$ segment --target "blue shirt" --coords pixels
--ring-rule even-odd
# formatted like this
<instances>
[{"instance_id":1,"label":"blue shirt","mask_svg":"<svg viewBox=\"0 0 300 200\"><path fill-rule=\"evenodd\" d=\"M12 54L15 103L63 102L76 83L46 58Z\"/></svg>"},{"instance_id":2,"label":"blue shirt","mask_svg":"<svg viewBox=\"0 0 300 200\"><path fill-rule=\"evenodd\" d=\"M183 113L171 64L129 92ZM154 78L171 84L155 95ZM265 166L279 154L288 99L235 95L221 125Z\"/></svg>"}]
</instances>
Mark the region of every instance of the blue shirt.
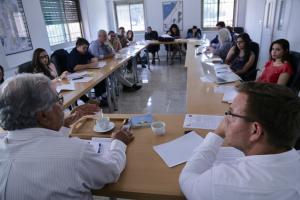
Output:
<instances>
[{"instance_id":1,"label":"blue shirt","mask_svg":"<svg viewBox=\"0 0 300 200\"><path fill-rule=\"evenodd\" d=\"M95 40L96 41L92 41L89 47L89 52L95 57L102 57L110 55L114 53L114 52L112 48L109 44L103 43L99 43L99 41Z\"/></svg>"}]
</instances>

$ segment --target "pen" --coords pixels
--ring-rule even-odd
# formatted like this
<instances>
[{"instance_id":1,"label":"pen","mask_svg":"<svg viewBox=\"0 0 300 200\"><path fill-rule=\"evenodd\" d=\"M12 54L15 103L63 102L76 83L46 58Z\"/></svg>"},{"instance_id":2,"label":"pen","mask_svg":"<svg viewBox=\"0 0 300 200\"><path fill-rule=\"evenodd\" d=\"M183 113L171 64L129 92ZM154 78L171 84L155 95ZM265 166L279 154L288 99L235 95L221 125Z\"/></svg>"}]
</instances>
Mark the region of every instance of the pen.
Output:
<instances>
[{"instance_id":1,"label":"pen","mask_svg":"<svg viewBox=\"0 0 300 200\"><path fill-rule=\"evenodd\" d=\"M85 78L83 77L78 77L76 78L71 79L73 80L77 80Z\"/></svg>"},{"instance_id":2,"label":"pen","mask_svg":"<svg viewBox=\"0 0 300 200\"><path fill-rule=\"evenodd\" d=\"M99 143L99 145L97 153L100 153L101 147L101 143Z\"/></svg>"}]
</instances>

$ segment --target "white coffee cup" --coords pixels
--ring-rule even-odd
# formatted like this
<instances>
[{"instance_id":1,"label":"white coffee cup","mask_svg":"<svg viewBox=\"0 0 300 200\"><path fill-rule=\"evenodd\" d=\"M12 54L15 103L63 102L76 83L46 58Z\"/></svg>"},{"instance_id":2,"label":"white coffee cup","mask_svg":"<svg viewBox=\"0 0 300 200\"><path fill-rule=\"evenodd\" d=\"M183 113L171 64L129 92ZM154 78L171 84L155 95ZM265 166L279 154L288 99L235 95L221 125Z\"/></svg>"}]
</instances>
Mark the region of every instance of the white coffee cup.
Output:
<instances>
[{"instance_id":1,"label":"white coffee cup","mask_svg":"<svg viewBox=\"0 0 300 200\"><path fill-rule=\"evenodd\" d=\"M151 125L152 131L157 135L164 135L165 133L165 123L161 121L155 121L157 122L152 122Z\"/></svg>"},{"instance_id":2,"label":"white coffee cup","mask_svg":"<svg viewBox=\"0 0 300 200\"><path fill-rule=\"evenodd\" d=\"M97 127L99 127L101 129L105 130L109 128L110 118L108 117L103 117L98 120L96 122Z\"/></svg>"}]
</instances>

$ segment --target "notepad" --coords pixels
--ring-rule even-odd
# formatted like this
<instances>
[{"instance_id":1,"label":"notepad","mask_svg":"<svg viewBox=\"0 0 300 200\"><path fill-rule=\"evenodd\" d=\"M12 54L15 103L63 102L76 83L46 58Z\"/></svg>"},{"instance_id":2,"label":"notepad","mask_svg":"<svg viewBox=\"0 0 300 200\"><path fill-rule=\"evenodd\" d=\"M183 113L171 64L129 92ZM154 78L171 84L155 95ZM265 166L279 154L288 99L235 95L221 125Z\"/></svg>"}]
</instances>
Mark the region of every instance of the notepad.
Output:
<instances>
[{"instance_id":1,"label":"notepad","mask_svg":"<svg viewBox=\"0 0 300 200\"><path fill-rule=\"evenodd\" d=\"M190 114L186 114L183 126L185 128L195 128L212 130L216 129L222 120L223 120L224 116L210 115L202 115Z\"/></svg>"},{"instance_id":2,"label":"notepad","mask_svg":"<svg viewBox=\"0 0 300 200\"><path fill-rule=\"evenodd\" d=\"M166 164L169 167L173 167L182 163L186 162L192 155L193 151L203 140L204 139L195 132L193 131L191 132L173 140L169 142L155 146L153 148L155 152L159 155Z\"/></svg>"}]
</instances>

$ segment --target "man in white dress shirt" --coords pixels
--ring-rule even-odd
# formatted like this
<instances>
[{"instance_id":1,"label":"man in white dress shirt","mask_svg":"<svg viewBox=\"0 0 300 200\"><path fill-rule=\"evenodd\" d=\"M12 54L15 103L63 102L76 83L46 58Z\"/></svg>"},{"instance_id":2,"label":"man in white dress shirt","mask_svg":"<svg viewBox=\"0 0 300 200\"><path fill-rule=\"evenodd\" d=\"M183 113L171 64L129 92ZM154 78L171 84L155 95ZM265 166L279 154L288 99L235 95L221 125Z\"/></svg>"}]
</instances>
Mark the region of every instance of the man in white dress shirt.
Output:
<instances>
[{"instance_id":1,"label":"man in white dress shirt","mask_svg":"<svg viewBox=\"0 0 300 200\"><path fill-rule=\"evenodd\" d=\"M291 200L300 199L300 156L293 147L300 133L300 102L299 97L285 87L273 84L266 84L262 83L248 82L238 86L238 94L231 105L224 119L217 129L213 132L208 133L202 144L196 148L192 156L182 171L179 180L181 189L187 199L196 200L271 200L277 199L284 200ZM216 156L223 143L228 146L234 147L242 151L246 156L234 159L230 162L215 163Z\"/></svg>"},{"instance_id":2,"label":"man in white dress shirt","mask_svg":"<svg viewBox=\"0 0 300 200\"><path fill-rule=\"evenodd\" d=\"M59 131L64 123L64 114L61 100L58 96L50 80L42 74L22 74L7 80L0 86L0 126L7 131L7 135L0 139L0 200L45 199L92 199L91 189L97 189L101 188L108 183L116 182L125 166L126 162L126 144L130 143L133 138L132 134L124 130L116 132L112 134L112 141L109 153L103 155L97 153L90 144L83 140L66 137Z\"/></svg>"}]
</instances>

